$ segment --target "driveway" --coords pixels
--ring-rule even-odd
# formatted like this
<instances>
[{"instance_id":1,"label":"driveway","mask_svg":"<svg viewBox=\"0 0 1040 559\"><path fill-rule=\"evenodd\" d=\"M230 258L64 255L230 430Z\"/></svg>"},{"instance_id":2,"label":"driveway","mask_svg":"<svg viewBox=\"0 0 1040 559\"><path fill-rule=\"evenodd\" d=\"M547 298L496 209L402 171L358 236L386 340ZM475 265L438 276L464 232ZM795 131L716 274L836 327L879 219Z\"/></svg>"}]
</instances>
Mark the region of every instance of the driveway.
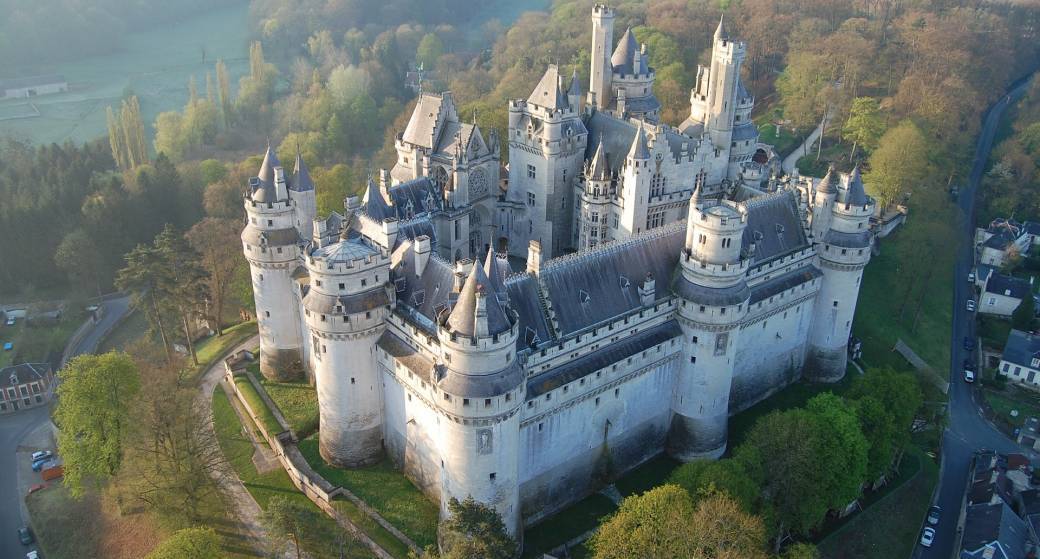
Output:
<instances>
[{"instance_id":1,"label":"driveway","mask_svg":"<svg viewBox=\"0 0 1040 559\"><path fill-rule=\"evenodd\" d=\"M94 352L104 337L108 334L118 321L122 319L130 310L130 296L125 296L117 298L106 300L101 303L105 311L101 320L80 341L70 354L70 358L77 355Z\"/></svg>"},{"instance_id":2,"label":"driveway","mask_svg":"<svg viewBox=\"0 0 1040 559\"><path fill-rule=\"evenodd\" d=\"M955 280L950 372L949 411L949 425L944 435L940 478L935 501L943 510L941 522L936 528L935 542L931 548L915 547L912 558L947 559L952 556L956 540L957 520L968 480L969 463L974 451L985 448L1001 452L1024 452L1022 448L995 428L982 417L973 386L963 382L963 362L971 354L963 349L963 338L976 339L974 319L965 307L967 299L975 298L974 291L966 279L973 263L973 238L975 223L975 194L991 150L994 136L1000 120L1009 103L1021 97L1030 82L1026 80L1014 85L1006 96L993 105L986 115L977 145L969 184L961 192L958 204L961 211L961 228L957 262L954 270Z\"/></svg>"}]
</instances>

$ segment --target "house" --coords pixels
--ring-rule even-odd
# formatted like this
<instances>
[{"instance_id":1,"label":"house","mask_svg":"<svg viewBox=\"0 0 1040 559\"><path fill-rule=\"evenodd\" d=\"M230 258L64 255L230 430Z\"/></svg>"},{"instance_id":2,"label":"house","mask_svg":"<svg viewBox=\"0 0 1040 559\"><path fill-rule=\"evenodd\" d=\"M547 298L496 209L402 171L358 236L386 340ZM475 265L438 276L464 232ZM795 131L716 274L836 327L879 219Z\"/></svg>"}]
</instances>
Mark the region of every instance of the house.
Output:
<instances>
[{"instance_id":1,"label":"house","mask_svg":"<svg viewBox=\"0 0 1040 559\"><path fill-rule=\"evenodd\" d=\"M25 363L11 366L0 369L0 414L16 412L21 409L45 405L50 401L53 391L53 374L51 366L46 363Z\"/></svg>"},{"instance_id":2,"label":"house","mask_svg":"<svg viewBox=\"0 0 1040 559\"><path fill-rule=\"evenodd\" d=\"M49 75L33 76L0 80L0 98L8 98L31 97L68 91L68 85L64 77L59 74Z\"/></svg>"},{"instance_id":3,"label":"house","mask_svg":"<svg viewBox=\"0 0 1040 559\"><path fill-rule=\"evenodd\" d=\"M1011 330L998 367L998 372L1010 380L1031 386L1040 386L1040 379L1037 374L1040 370L1040 337L1020 330Z\"/></svg>"},{"instance_id":4,"label":"house","mask_svg":"<svg viewBox=\"0 0 1040 559\"><path fill-rule=\"evenodd\" d=\"M1035 548L1027 523L1013 511L1007 503L1000 502L991 504L968 505L966 514L964 530L961 542L961 559L1025 559L1028 552Z\"/></svg>"},{"instance_id":5,"label":"house","mask_svg":"<svg viewBox=\"0 0 1040 559\"><path fill-rule=\"evenodd\" d=\"M1026 253L1035 245L1040 234L1040 223L1032 222L1019 223L1011 219L998 218L992 221L988 227L976 229L975 243L978 251L978 263L1001 268L1006 265L1011 257Z\"/></svg>"},{"instance_id":6,"label":"house","mask_svg":"<svg viewBox=\"0 0 1040 559\"><path fill-rule=\"evenodd\" d=\"M978 312L988 314L1010 317L1021 302L1023 298L1032 295L1032 282L1019 278L997 273L990 273L978 306Z\"/></svg>"},{"instance_id":7,"label":"house","mask_svg":"<svg viewBox=\"0 0 1040 559\"><path fill-rule=\"evenodd\" d=\"M1036 450L1040 450L1040 419L1033 417L1028 417L1016 440L1020 444ZM1038 509L1037 513L1040 513L1040 509Z\"/></svg>"}]
</instances>

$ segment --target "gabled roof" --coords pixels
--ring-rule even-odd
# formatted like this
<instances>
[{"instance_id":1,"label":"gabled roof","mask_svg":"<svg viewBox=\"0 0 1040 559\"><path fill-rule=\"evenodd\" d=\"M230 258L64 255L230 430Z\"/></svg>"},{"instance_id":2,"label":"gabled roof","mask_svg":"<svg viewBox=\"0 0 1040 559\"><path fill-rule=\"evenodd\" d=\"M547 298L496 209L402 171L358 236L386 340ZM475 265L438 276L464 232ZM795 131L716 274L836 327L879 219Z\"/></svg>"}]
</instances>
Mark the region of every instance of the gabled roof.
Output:
<instances>
[{"instance_id":1,"label":"gabled roof","mask_svg":"<svg viewBox=\"0 0 1040 559\"><path fill-rule=\"evenodd\" d=\"M496 291L480 264L474 263L470 273L447 320L447 325L450 330L461 335L474 337L477 333L478 298L483 296L488 330L487 335L491 336L508 331L511 326L508 316L495 295Z\"/></svg>"},{"instance_id":2,"label":"gabled roof","mask_svg":"<svg viewBox=\"0 0 1040 559\"><path fill-rule=\"evenodd\" d=\"M383 197L379 189L370 178L362 201L361 211L375 220L380 221L395 217L395 213Z\"/></svg>"},{"instance_id":3,"label":"gabled roof","mask_svg":"<svg viewBox=\"0 0 1040 559\"><path fill-rule=\"evenodd\" d=\"M558 67L554 64L550 64L540 81L531 94L528 99L528 103L554 110L567 108L569 107L567 96L560 88L560 83L561 79L559 74Z\"/></svg>"},{"instance_id":4,"label":"gabled roof","mask_svg":"<svg viewBox=\"0 0 1040 559\"><path fill-rule=\"evenodd\" d=\"M426 93L421 94L419 99L402 136L403 141L412 144L431 149L435 146L442 135L443 123L448 122L457 122L457 116L453 100L448 92L442 94Z\"/></svg>"},{"instance_id":5,"label":"gabled roof","mask_svg":"<svg viewBox=\"0 0 1040 559\"><path fill-rule=\"evenodd\" d=\"M10 366L0 369L0 385L18 385L42 380L51 373L51 366L47 363L23 363L18 365Z\"/></svg>"},{"instance_id":6,"label":"gabled roof","mask_svg":"<svg viewBox=\"0 0 1040 559\"><path fill-rule=\"evenodd\" d=\"M780 256L809 246L802 224L795 192L791 190L783 190L778 192L752 198L743 203L748 213L748 224L742 236L742 250L747 250L751 243L755 243L755 251L752 257L752 264L756 265Z\"/></svg>"},{"instance_id":7,"label":"gabled roof","mask_svg":"<svg viewBox=\"0 0 1040 559\"><path fill-rule=\"evenodd\" d=\"M1033 368L1031 363L1033 358L1040 358L1040 336L1036 336L1023 331L1013 329L1009 334L1002 355L1003 360L1016 365Z\"/></svg>"},{"instance_id":8,"label":"gabled roof","mask_svg":"<svg viewBox=\"0 0 1040 559\"><path fill-rule=\"evenodd\" d=\"M388 188L388 193L398 220L409 220L420 214L440 210L443 206L443 199L440 191L434 182L427 176L394 185Z\"/></svg>"},{"instance_id":9,"label":"gabled roof","mask_svg":"<svg viewBox=\"0 0 1040 559\"><path fill-rule=\"evenodd\" d=\"M968 552L967 557L982 557L982 554L974 554L988 546L995 548L996 554L992 557L1004 557L1008 559L1024 559L1026 542L1029 536L1029 527L1006 503L970 505L967 508L962 539L962 552Z\"/></svg>"},{"instance_id":10,"label":"gabled roof","mask_svg":"<svg viewBox=\"0 0 1040 559\"><path fill-rule=\"evenodd\" d=\"M1011 297L1017 299L1021 299L1032 293L1032 286L1028 281L1021 278L996 273L991 275L986 283L985 288L986 293L1001 295Z\"/></svg>"}]
</instances>

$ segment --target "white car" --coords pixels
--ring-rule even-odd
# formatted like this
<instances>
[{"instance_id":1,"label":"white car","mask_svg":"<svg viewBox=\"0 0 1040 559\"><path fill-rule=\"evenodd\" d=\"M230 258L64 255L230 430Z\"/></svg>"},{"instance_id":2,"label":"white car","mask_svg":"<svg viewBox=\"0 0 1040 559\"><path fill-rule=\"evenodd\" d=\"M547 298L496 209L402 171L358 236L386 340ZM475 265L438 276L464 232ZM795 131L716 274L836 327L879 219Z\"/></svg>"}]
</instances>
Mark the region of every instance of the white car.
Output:
<instances>
[{"instance_id":1,"label":"white car","mask_svg":"<svg viewBox=\"0 0 1040 559\"><path fill-rule=\"evenodd\" d=\"M967 299L966 307L968 312L974 312L976 309L976 303L973 299L969 299L968 301Z\"/></svg>"},{"instance_id":2,"label":"white car","mask_svg":"<svg viewBox=\"0 0 1040 559\"><path fill-rule=\"evenodd\" d=\"M931 547L934 541L935 533L934 528L930 527L926 527L923 531L921 537L920 542L922 546L927 547Z\"/></svg>"},{"instance_id":3,"label":"white car","mask_svg":"<svg viewBox=\"0 0 1040 559\"><path fill-rule=\"evenodd\" d=\"M968 282L971 283L975 283L976 279L975 273L973 272L969 272L968 276Z\"/></svg>"},{"instance_id":4,"label":"white car","mask_svg":"<svg viewBox=\"0 0 1040 559\"><path fill-rule=\"evenodd\" d=\"M37 451L32 453L32 463L42 459L50 457L53 453L47 450L42 451Z\"/></svg>"},{"instance_id":5,"label":"white car","mask_svg":"<svg viewBox=\"0 0 1040 559\"><path fill-rule=\"evenodd\" d=\"M973 383L975 379L975 375L974 371L970 370L965 370L964 377L965 382L969 383Z\"/></svg>"},{"instance_id":6,"label":"white car","mask_svg":"<svg viewBox=\"0 0 1040 559\"><path fill-rule=\"evenodd\" d=\"M26 556L26 559L39 559L39 555L37 550L33 550L29 552L28 552Z\"/></svg>"}]
</instances>

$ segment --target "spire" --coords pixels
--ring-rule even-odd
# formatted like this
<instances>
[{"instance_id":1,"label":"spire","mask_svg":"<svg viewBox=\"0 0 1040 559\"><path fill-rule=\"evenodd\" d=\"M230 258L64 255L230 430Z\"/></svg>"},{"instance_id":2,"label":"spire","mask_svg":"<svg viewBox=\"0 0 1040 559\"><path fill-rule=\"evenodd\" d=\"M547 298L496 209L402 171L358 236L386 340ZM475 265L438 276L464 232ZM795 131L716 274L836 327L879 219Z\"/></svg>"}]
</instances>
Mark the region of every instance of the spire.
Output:
<instances>
[{"instance_id":1,"label":"spire","mask_svg":"<svg viewBox=\"0 0 1040 559\"><path fill-rule=\"evenodd\" d=\"M448 317L446 327L455 333L467 336L492 336L509 330L511 325L506 313L496 298L486 296L496 293L482 266L474 264L454 306Z\"/></svg>"},{"instance_id":2,"label":"spire","mask_svg":"<svg viewBox=\"0 0 1040 559\"><path fill-rule=\"evenodd\" d=\"M827 172L821 181L817 184L816 189L817 193L832 194L836 193L836 188L834 184L834 173L835 169L832 163L829 167Z\"/></svg>"},{"instance_id":3,"label":"spire","mask_svg":"<svg viewBox=\"0 0 1040 559\"><path fill-rule=\"evenodd\" d=\"M856 206L863 206L871 202L865 191L858 163L854 168L850 175L844 202Z\"/></svg>"},{"instance_id":4,"label":"spire","mask_svg":"<svg viewBox=\"0 0 1040 559\"><path fill-rule=\"evenodd\" d=\"M695 209L699 207L701 194L701 186L698 182L691 196L690 203L691 209Z\"/></svg>"},{"instance_id":5,"label":"spire","mask_svg":"<svg viewBox=\"0 0 1040 559\"><path fill-rule=\"evenodd\" d=\"M714 41L718 42L722 40L728 40L729 36L727 31L724 25L724 14L721 14L719 24L715 32L714 37Z\"/></svg>"},{"instance_id":6,"label":"spire","mask_svg":"<svg viewBox=\"0 0 1040 559\"><path fill-rule=\"evenodd\" d=\"M576 68L572 72L572 76L571 81L568 92L568 96L571 97L572 96L576 98L580 95L580 87L578 75Z\"/></svg>"},{"instance_id":7,"label":"spire","mask_svg":"<svg viewBox=\"0 0 1040 559\"><path fill-rule=\"evenodd\" d=\"M647 145L647 140L642 122L640 122L637 132L630 150L628 154L628 159L639 160L645 160L650 158L650 154Z\"/></svg>"},{"instance_id":8,"label":"spire","mask_svg":"<svg viewBox=\"0 0 1040 559\"><path fill-rule=\"evenodd\" d=\"M588 179L595 180L606 180L610 178L609 163L605 151L601 135L597 144L596 150L590 164Z\"/></svg>"},{"instance_id":9,"label":"spire","mask_svg":"<svg viewBox=\"0 0 1040 559\"><path fill-rule=\"evenodd\" d=\"M314 186L306 166L303 160L298 145L297 147L297 153L294 166L294 175L293 186L295 191L310 191L314 190Z\"/></svg>"},{"instance_id":10,"label":"spire","mask_svg":"<svg viewBox=\"0 0 1040 559\"><path fill-rule=\"evenodd\" d=\"M611 57L611 64L615 73L624 74L638 73L633 70L634 57L640 50L631 28L627 28L619 42Z\"/></svg>"},{"instance_id":11,"label":"spire","mask_svg":"<svg viewBox=\"0 0 1040 559\"><path fill-rule=\"evenodd\" d=\"M249 195L254 202L263 203L268 203L277 201L277 194L275 186L275 179L274 168L281 165L278 160L268 141L268 144L261 167L257 175L258 183Z\"/></svg>"},{"instance_id":12,"label":"spire","mask_svg":"<svg viewBox=\"0 0 1040 559\"><path fill-rule=\"evenodd\" d=\"M373 180L369 177L366 190L362 202L362 211L371 218L381 221L390 218L394 216L394 212L383 197L379 189L375 184Z\"/></svg>"},{"instance_id":13,"label":"spire","mask_svg":"<svg viewBox=\"0 0 1040 559\"><path fill-rule=\"evenodd\" d=\"M491 286L501 301L508 294L505 286L504 275L499 265L498 259L494 252L493 248L489 247L483 267L484 271L488 278Z\"/></svg>"}]
</instances>

